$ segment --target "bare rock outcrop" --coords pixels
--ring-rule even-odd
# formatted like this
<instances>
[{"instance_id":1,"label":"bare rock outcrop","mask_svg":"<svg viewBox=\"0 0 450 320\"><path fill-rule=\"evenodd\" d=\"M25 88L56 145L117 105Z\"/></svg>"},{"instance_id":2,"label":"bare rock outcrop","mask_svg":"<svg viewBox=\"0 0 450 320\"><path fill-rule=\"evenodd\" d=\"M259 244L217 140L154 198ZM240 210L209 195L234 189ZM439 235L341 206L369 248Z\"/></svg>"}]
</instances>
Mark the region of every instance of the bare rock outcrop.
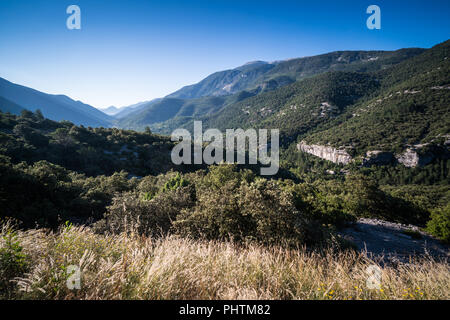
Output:
<instances>
[{"instance_id":1,"label":"bare rock outcrop","mask_svg":"<svg viewBox=\"0 0 450 320\"><path fill-rule=\"evenodd\" d=\"M416 167L419 163L419 157L417 152L409 148L404 152L396 156L397 161L407 167Z\"/></svg>"},{"instance_id":2,"label":"bare rock outcrop","mask_svg":"<svg viewBox=\"0 0 450 320\"><path fill-rule=\"evenodd\" d=\"M362 166L368 167L374 165L394 165L399 163L411 168L416 167L422 167L430 163L437 158L442 159L450 159L450 152L448 144L432 146L428 144L418 144L416 145L410 146L403 152L399 154L394 154L393 152L376 150L368 151L364 157L358 157L358 159L362 159ZM345 165L355 160L347 151L344 147L336 148L329 146L317 145L313 144L309 145L303 141L296 145L298 150L338 164L343 164Z\"/></svg>"},{"instance_id":3,"label":"bare rock outcrop","mask_svg":"<svg viewBox=\"0 0 450 320\"><path fill-rule=\"evenodd\" d=\"M410 256L431 256L438 259L443 259L447 260L450 256L449 247L435 239L415 226L396 223L375 219L361 218L354 224L344 229L339 232L344 238L354 243L359 250L375 256L383 257L383 260L388 263L397 262L408 262Z\"/></svg>"},{"instance_id":4,"label":"bare rock outcrop","mask_svg":"<svg viewBox=\"0 0 450 320\"><path fill-rule=\"evenodd\" d=\"M407 167L411 167L424 166L432 162L435 158L435 154L429 152L421 154L418 151L422 146L419 145L418 148L407 148L402 154L396 155L396 157L397 161Z\"/></svg>"},{"instance_id":5,"label":"bare rock outcrop","mask_svg":"<svg viewBox=\"0 0 450 320\"><path fill-rule=\"evenodd\" d=\"M331 161L335 163L346 164L350 163L352 160L352 158L345 149L337 149L329 146L313 145L309 145L301 141L297 146L298 150L305 152L326 160Z\"/></svg>"}]
</instances>

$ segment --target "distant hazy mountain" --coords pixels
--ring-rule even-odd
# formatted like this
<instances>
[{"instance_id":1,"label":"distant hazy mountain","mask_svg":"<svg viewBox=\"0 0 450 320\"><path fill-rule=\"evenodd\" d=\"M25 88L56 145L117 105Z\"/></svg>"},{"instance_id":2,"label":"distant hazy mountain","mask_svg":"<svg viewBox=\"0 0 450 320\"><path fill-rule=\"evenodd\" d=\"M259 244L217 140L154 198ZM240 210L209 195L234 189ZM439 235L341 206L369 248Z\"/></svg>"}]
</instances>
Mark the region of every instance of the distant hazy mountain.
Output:
<instances>
[{"instance_id":1,"label":"distant hazy mountain","mask_svg":"<svg viewBox=\"0 0 450 320\"><path fill-rule=\"evenodd\" d=\"M121 109L114 106L112 106L102 109L100 109L102 112L108 115L113 116L119 112L120 110Z\"/></svg>"},{"instance_id":2,"label":"distant hazy mountain","mask_svg":"<svg viewBox=\"0 0 450 320\"><path fill-rule=\"evenodd\" d=\"M119 110L114 116L114 118L119 119L120 119L130 114L140 110L146 106L150 105L153 103L155 103L161 99L158 98L153 100L141 102L131 105L119 108Z\"/></svg>"},{"instance_id":3,"label":"distant hazy mountain","mask_svg":"<svg viewBox=\"0 0 450 320\"><path fill-rule=\"evenodd\" d=\"M152 101L143 101L145 102L141 102L127 106L118 107L114 106L111 106L106 108L100 109L102 112L115 118L120 118L132 112L137 110L139 106L146 104L147 104Z\"/></svg>"},{"instance_id":4,"label":"distant hazy mountain","mask_svg":"<svg viewBox=\"0 0 450 320\"><path fill-rule=\"evenodd\" d=\"M150 126L154 130L161 133L168 134L175 128L182 126L194 117L202 117L218 111L225 106L257 94L244 91L237 94L224 96L209 96L190 99L184 99L168 97L161 99L142 105L131 113L117 120L117 127L139 130L143 130L146 126Z\"/></svg>"},{"instance_id":5,"label":"distant hazy mountain","mask_svg":"<svg viewBox=\"0 0 450 320\"><path fill-rule=\"evenodd\" d=\"M112 118L106 114L95 108L79 101L75 101L64 95L54 95L48 94L23 86L10 82L0 77L0 97L9 101L23 108L33 111L40 109L45 117L54 120L68 120L76 124L95 127L102 126L106 127L110 126Z\"/></svg>"}]
</instances>

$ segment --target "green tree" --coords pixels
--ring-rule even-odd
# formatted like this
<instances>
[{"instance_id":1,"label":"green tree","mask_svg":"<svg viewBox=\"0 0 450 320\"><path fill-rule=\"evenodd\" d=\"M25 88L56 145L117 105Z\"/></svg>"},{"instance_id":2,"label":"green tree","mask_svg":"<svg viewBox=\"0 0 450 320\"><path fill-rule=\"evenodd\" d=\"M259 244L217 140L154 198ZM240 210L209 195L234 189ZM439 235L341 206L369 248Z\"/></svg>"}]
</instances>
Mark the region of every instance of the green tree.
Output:
<instances>
[{"instance_id":1,"label":"green tree","mask_svg":"<svg viewBox=\"0 0 450 320\"><path fill-rule=\"evenodd\" d=\"M427 230L432 234L436 236L442 240L446 242L450 242L450 204L447 204L447 206L443 208L434 209L431 213L431 220L427 224Z\"/></svg>"}]
</instances>

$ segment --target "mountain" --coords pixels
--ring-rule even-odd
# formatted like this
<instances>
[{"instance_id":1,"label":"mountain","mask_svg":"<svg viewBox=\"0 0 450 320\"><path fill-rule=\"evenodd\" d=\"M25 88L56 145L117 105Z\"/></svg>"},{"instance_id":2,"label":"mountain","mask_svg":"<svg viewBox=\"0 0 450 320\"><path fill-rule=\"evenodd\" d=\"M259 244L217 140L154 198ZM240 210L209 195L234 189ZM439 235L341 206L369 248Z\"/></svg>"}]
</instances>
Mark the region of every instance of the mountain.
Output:
<instances>
[{"instance_id":1,"label":"mountain","mask_svg":"<svg viewBox=\"0 0 450 320\"><path fill-rule=\"evenodd\" d=\"M115 116L113 115L117 114L120 110L121 109L114 106L112 106L102 109L100 109L102 112L110 116Z\"/></svg>"},{"instance_id":2,"label":"mountain","mask_svg":"<svg viewBox=\"0 0 450 320\"><path fill-rule=\"evenodd\" d=\"M446 145L448 150L450 132L450 81L448 76L450 72L450 40L426 51L422 54L402 62L391 68L375 73L379 81L379 90L367 95L367 99L348 107L345 113L305 139L309 143L325 144L337 147L344 146L350 146L357 154L362 155L367 151L374 150L391 151L420 150L425 151L427 145Z\"/></svg>"},{"instance_id":3,"label":"mountain","mask_svg":"<svg viewBox=\"0 0 450 320\"><path fill-rule=\"evenodd\" d=\"M20 114L22 110L25 110L22 107L2 97L0 97L0 111L4 112L5 113L10 112L8 113L16 114L16 115Z\"/></svg>"},{"instance_id":4,"label":"mountain","mask_svg":"<svg viewBox=\"0 0 450 320\"><path fill-rule=\"evenodd\" d=\"M183 88L150 106L143 106L141 110L121 119L118 123L121 127L141 130L149 124L153 132L169 134L176 128L193 129L193 120L202 120L204 128L217 128L223 130L230 128L280 128L282 146L293 152L303 151L339 163L347 164L358 158L366 165L375 163L382 164L401 163L407 166L422 166L439 159L449 159L450 127L450 84L448 76L450 72L449 53L450 40L429 49L403 49L392 52L378 51L364 52L346 51L273 63L258 62L234 69L213 74L196 85ZM255 73L265 72L260 79L268 79L272 77L285 77L291 79L281 86L255 86L260 80L253 76L253 85L246 81L240 82L239 77L250 70ZM226 95L219 89L225 79L235 81L232 87L236 86L249 89ZM207 93L212 95L200 96Z\"/></svg>"},{"instance_id":5,"label":"mountain","mask_svg":"<svg viewBox=\"0 0 450 320\"><path fill-rule=\"evenodd\" d=\"M109 108L99 109L103 112L114 118L119 119L126 116L127 115L140 109L139 107L146 105L147 105L152 102L155 102L160 99L153 99L155 100L141 102L127 106L117 107L113 106L107 107Z\"/></svg>"},{"instance_id":6,"label":"mountain","mask_svg":"<svg viewBox=\"0 0 450 320\"><path fill-rule=\"evenodd\" d=\"M10 82L0 77L0 97L9 101L23 108L33 111L40 109L45 117L56 121L67 120L80 125L96 127L102 126L106 127L110 126L112 118L99 110L89 105L83 103L79 101L75 101L64 95L56 95L48 94L23 86Z\"/></svg>"},{"instance_id":7,"label":"mountain","mask_svg":"<svg viewBox=\"0 0 450 320\"><path fill-rule=\"evenodd\" d=\"M180 98L184 99L197 98L205 96L216 96L227 95L251 88L255 87L255 85L262 77L266 73L275 66L275 64L259 61L251 63L248 63L235 69L217 72L212 74L198 83L194 85L187 86L167 96L167 98Z\"/></svg>"},{"instance_id":8,"label":"mountain","mask_svg":"<svg viewBox=\"0 0 450 320\"><path fill-rule=\"evenodd\" d=\"M273 91L265 92L230 105L216 113L202 118L205 127L222 129L231 128L279 128L282 135L294 138L324 122L328 121L344 111L347 106L352 104L367 93L377 89L379 84L373 76L369 74L352 72L330 72L302 80Z\"/></svg>"},{"instance_id":9,"label":"mountain","mask_svg":"<svg viewBox=\"0 0 450 320\"><path fill-rule=\"evenodd\" d=\"M132 113L136 112L161 100L160 98L159 98L148 101L140 102L135 104L119 108L119 110L114 116L115 119L119 119L123 118Z\"/></svg>"},{"instance_id":10,"label":"mountain","mask_svg":"<svg viewBox=\"0 0 450 320\"><path fill-rule=\"evenodd\" d=\"M184 87L155 103L141 106L138 111L123 116L115 123L118 127L141 130L148 126L155 132L170 134L176 127L188 127L194 119L207 118L221 117L222 111L243 108L232 105L254 96L264 95L268 92L273 92L300 81L322 74L335 71L362 73L377 72L388 68L400 62L423 53L424 49L411 48L394 51L339 51L316 56L271 62L257 61L248 63L237 68L214 73L196 84ZM248 101L257 101L257 97ZM241 110L235 114L240 116ZM243 101L240 105L246 104Z\"/></svg>"},{"instance_id":11,"label":"mountain","mask_svg":"<svg viewBox=\"0 0 450 320\"><path fill-rule=\"evenodd\" d=\"M214 73L196 84L185 87L167 96L173 98L196 98L204 96L216 96L232 94L244 90L255 90L274 89L307 77L330 71L348 71L363 72L374 71L386 68L399 62L423 52L424 49L411 48L394 51L339 51L310 57L306 57L273 62L270 63L261 61L251 62L237 68L229 70Z\"/></svg>"},{"instance_id":12,"label":"mountain","mask_svg":"<svg viewBox=\"0 0 450 320\"><path fill-rule=\"evenodd\" d=\"M228 105L215 113L202 117L204 128L275 128L280 130L284 146L295 145L301 150L334 162L346 164L357 157L367 165L375 163L384 164L399 162L407 166L420 166L433 162L436 158L448 159L450 152L450 84L448 76L450 72L450 41L445 42L390 67L367 72L348 72L338 71L328 72L304 79L272 91L264 92L236 103ZM193 123L187 123L184 127L191 129ZM447 171L445 166L440 170Z\"/></svg>"},{"instance_id":13,"label":"mountain","mask_svg":"<svg viewBox=\"0 0 450 320\"><path fill-rule=\"evenodd\" d=\"M155 131L169 135L173 128L181 126L192 120L193 118L207 115L216 112L221 108L237 101L249 97L252 93L242 92L239 94L224 96L210 96L191 99L184 99L168 97L151 102L145 105L139 106L136 110L121 118L117 122L118 127L139 130L143 130L146 126L150 126Z\"/></svg>"}]
</instances>

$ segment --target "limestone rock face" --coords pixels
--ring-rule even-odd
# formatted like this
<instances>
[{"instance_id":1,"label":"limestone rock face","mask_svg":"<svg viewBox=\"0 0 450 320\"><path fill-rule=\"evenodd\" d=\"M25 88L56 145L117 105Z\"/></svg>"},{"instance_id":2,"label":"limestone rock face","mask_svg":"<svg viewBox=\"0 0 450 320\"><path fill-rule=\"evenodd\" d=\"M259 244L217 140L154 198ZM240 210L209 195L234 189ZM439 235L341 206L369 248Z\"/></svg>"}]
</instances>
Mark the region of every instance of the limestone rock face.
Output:
<instances>
[{"instance_id":1,"label":"limestone rock face","mask_svg":"<svg viewBox=\"0 0 450 320\"><path fill-rule=\"evenodd\" d=\"M374 165L394 165L398 163L402 164L406 167L421 167L427 165L437 158L444 159L450 159L450 151L448 145L429 147L425 150L426 144L418 144L413 146L409 146L405 151L400 154L394 154L393 152L376 150L368 151L364 157L362 157L362 166L368 167ZM335 148L330 146L314 145L316 144L308 145L303 141L297 144L297 149L303 152L309 153L322 159L345 165L353 161L352 156L343 148Z\"/></svg>"},{"instance_id":2,"label":"limestone rock face","mask_svg":"<svg viewBox=\"0 0 450 320\"><path fill-rule=\"evenodd\" d=\"M329 146L313 145L308 145L302 141L297 146L298 150L311 154L323 159L336 163L347 164L352 161L352 157L345 150L339 149L334 148Z\"/></svg>"},{"instance_id":3,"label":"limestone rock face","mask_svg":"<svg viewBox=\"0 0 450 320\"><path fill-rule=\"evenodd\" d=\"M416 167L419 163L419 157L416 151L415 151L411 149L407 149L406 151L401 154L396 156L396 158L398 162L403 164L406 167Z\"/></svg>"},{"instance_id":4,"label":"limestone rock face","mask_svg":"<svg viewBox=\"0 0 450 320\"><path fill-rule=\"evenodd\" d=\"M404 152L396 156L397 161L407 167L425 166L427 164L433 161L435 157L434 154L430 153L420 155L415 149L409 148Z\"/></svg>"}]
</instances>

